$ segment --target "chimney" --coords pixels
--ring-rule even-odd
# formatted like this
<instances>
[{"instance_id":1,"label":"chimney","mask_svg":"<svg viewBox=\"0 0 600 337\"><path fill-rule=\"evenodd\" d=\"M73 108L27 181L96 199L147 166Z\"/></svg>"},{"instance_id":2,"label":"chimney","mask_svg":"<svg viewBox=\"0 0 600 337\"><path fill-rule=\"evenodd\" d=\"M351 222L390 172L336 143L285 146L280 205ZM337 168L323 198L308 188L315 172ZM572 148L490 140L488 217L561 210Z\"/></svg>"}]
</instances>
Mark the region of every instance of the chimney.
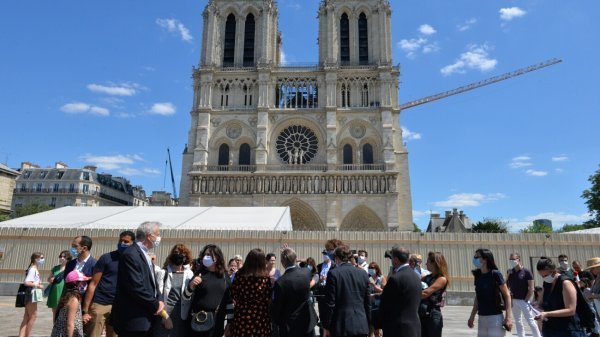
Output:
<instances>
[{"instance_id":1,"label":"chimney","mask_svg":"<svg viewBox=\"0 0 600 337\"><path fill-rule=\"evenodd\" d=\"M438 219L440 218L440 214L438 213L431 213L430 217L433 219Z\"/></svg>"},{"instance_id":2,"label":"chimney","mask_svg":"<svg viewBox=\"0 0 600 337\"><path fill-rule=\"evenodd\" d=\"M88 165L89 166L85 166L82 168L89 170L93 172L96 172L97 168L98 167L94 166Z\"/></svg>"},{"instance_id":3,"label":"chimney","mask_svg":"<svg viewBox=\"0 0 600 337\"><path fill-rule=\"evenodd\" d=\"M453 208L453 212L452 213L453 215L457 215L458 213L458 212L457 208Z\"/></svg>"},{"instance_id":4,"label":"chimney","mask_svg":"<svg viewBox=\"0 0 600 337\"><path fill-rule=\"evenodd\" d=\"M451 211L445 211L445 218L447 218L451 217Z\"/></svg>"},{"instance_id":5,"label":"chimney","mask_svg":"<svg viewBox=\"0 0 600 337\"><path fill-rule=\"evenodd\" d=\"M461 210L459 213L459 217L462 223L463 222L464 224L465 216L465 215L463 211Z\"/></svg>"},{"instance_id":6,"label":"chimney","mask_svg":"<svg viewBox=\"0 0 600 337\"><path fill-rule=\"evenodd\" d=\"M21 171L28 169L35 168L39 168L39 165L34 164L30 162L22 162L21 165Z\"/></svg>"},{"instance_id":7,"label":"chimney","mask_svg":"<svg viewBox=\"0 0 600 337\"><path fill-rule=\"evenodd\" d=\"M64 169L68 168L68 165L60 161L56 162L55 163L55 168L58 169Z\"/></svg>"}]
</instances>

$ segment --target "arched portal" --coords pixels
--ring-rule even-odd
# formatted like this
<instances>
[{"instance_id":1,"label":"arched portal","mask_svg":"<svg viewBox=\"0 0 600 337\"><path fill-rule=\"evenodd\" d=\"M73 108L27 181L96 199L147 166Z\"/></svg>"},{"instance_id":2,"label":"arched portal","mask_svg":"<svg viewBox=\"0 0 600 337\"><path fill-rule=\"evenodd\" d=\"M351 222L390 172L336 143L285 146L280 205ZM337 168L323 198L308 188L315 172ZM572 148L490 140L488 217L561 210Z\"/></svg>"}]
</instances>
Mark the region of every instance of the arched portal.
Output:
<instances>
[{"instance_id":1,"label":"arched portal","mask_svg":"<svg viewBox=\"0 0 600 337\"><path fill-rule=\"evenodd\" d=\"M319 216L311 206L297 198L294 198L281 205L284 207L289 205L292 221L293 231L308 231L312 230L316 231L325 230L325 227L322 222Z\"/></svg>"},{"instance_id":2,"label":"arched portal","mask_svg":"<svg viewBox=\"0 0 600 337\"><path fill-rule=\"evenodd\" d=\"M362 205L356 207L349 213L345 217L340 227L340 230L347 231L385 231L386 227L377 214L367 206Z\"/></svg>"}]
</instances>

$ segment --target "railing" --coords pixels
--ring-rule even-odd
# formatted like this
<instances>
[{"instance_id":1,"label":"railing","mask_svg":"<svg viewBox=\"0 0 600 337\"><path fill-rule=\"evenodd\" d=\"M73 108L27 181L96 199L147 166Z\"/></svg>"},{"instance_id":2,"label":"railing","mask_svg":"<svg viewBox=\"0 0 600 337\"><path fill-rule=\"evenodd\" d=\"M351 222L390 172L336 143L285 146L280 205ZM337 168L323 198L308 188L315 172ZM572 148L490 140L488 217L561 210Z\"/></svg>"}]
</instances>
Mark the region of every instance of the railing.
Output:
<instances>
[{"instance_id":1,"label":"railing","mask_svg":"<svg viewBox=\"0 0 600 337\"><path fill-rule=\"evenodd\" d=\"M335 169L338 171L372 171L374 170L385 171L385 164L344 164L340 165L336 165Z\"/></svg>"},{"instance_id":2,"label":"railing","mask_svg":"<svg viewBox=\"0 0 600 337\"><path fill-rule=\"evenodd\" d=\"M193 165L193 171L198 172L249 172L253 173L258 170L272 172L276 171L289 172L313 172L360 171L386 171L386 164L342 164L331 167L326 164L270 164L266 165Z\"/></svg>"},{"instance_id":3,"label":"railing","mask_svg":"<svg viewBox=\"0 0 600 337\"><path fill-rule=\"evenodd\" d=\"M15 188L13 193L32 194L41 194L39 193L48 194L77 194L94 195L98 195L98 192L94 191L86 191L78 189L60 188L61 189L45 188L40 189L34 188L28 188L24 189L20 188Z\"/></svg>"},{"instance_id":4,"label":"railing","mask_svg":"<svg viewBox=\"0 0 600 337\"><path fill-rule=\"evenodd\" d=\"M256 171L256 165L197 165L193 167L194 171L219 171L240 172L252 172Z\"/></svg>"},{"instance_id":5,"label":"railing","mask_svg":"<svg viewBox=\"0 0 600 337\"><path fill-rule=\"evenodd\" d=\"M255 105L249 106L235 106L230 105L226 106L215 106L214 105L213 110L234 111L252 110L257 108L256 107Z\"/></svg>"}]
</instances>

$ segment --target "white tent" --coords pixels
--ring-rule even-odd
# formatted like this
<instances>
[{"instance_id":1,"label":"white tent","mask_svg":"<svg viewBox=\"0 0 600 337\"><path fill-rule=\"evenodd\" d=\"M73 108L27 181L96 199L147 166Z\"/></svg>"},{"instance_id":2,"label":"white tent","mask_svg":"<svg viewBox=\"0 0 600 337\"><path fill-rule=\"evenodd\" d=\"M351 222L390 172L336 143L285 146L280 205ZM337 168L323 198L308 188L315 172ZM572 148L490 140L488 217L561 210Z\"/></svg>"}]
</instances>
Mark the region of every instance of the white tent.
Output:
<instances>
[{"instance_id":1,"label":"white tent","mask_svg":"<svg viewBox=\"0 0 600 337\"><path fill-rule=\"evenodd\" d=\"M592 228L581 230L569 232L563 233L566 234L600 234L600 227L594 227L596 228Z\"/></svg>"},{"instance_id":2,"label":"white tent","mask_svg":"<svg viewBox=\"0 0 600 337\"><path fill-rule=\"evenodd\" d=\"M292 231L292 224L289 207L144 207L140 206L120 207L78 207L69 206L10 220L0 223L0 228L89 228L116 229L133 228L145 221L157 221L163 223L163 229L232 230Z\"/></svg>"}]
</instances>

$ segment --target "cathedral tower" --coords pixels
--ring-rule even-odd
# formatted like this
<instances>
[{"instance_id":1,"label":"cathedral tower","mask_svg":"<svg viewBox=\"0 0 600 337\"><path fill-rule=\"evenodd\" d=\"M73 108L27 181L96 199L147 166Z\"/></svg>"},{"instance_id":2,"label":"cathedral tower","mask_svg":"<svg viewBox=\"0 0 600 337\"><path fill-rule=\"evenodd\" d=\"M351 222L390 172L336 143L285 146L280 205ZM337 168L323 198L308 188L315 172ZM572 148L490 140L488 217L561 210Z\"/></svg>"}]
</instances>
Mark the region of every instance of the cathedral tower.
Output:
<instances>
[{"instance_id":1,"label":"cathedral tower","mask_svg":"<svg viewBox=\"0 0 600 337\"><path fill-rule=\"evenodd\" d=\"M279 57L281 40L277 24L278 12L274 0L210 0L205 10L201 57L199 67L193 70L194 96L188 145L184 153L181 186L181 205L198 206L290 206L295 230L412 230L412 212L407 152L403 144L399 121L398 86L399 66L392 66L391 49L390 5L387 0L323 0L318 11L319 33L319 63L313 66L281 65Z\"/></svg>"}]
</instances>

